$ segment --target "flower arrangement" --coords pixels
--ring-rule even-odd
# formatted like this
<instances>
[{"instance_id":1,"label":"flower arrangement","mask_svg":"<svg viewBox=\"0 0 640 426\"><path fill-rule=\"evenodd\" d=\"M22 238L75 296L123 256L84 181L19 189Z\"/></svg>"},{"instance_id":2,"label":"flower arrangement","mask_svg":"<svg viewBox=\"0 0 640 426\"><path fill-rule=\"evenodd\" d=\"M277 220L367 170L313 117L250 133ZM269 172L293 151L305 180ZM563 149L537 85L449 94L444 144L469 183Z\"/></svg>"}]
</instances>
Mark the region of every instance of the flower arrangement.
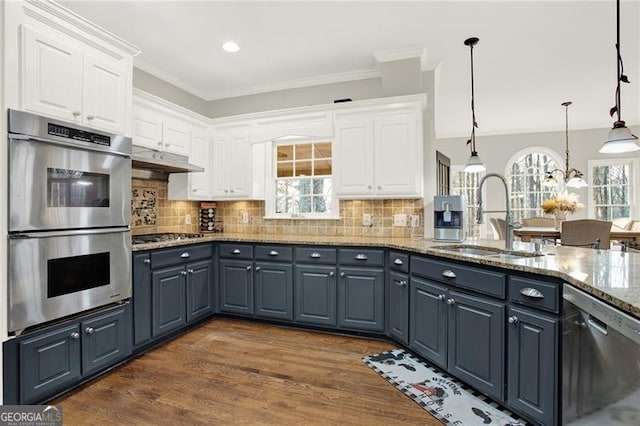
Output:
<instances>
[{"instance_id":1,"label":"flower arrangement","mask_svg":"<svg viewBox=\"0 0 640 426\"><path fill-rule=\"evenodd\" d=\"M545 200L541 205L542 210L546 214L567 213L565 212L573 213L585 207L583 204L579 202L579 196L573 192L568 194L556 194L553 198Z\"/></svg>"}]
</instances>

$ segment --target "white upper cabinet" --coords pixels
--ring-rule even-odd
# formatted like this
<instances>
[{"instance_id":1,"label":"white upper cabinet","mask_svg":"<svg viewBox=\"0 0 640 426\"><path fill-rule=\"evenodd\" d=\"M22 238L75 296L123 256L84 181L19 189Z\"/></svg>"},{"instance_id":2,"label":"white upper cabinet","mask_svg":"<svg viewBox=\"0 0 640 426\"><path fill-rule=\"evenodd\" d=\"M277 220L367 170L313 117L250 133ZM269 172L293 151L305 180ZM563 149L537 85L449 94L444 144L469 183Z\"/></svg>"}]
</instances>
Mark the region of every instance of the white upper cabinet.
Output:
<instances>
[{"instance_id":1,"label":"white upper cabinet","mask_svg":"<svg viewBox=\"0 0 640 426\"><path fill-rule=\"evenodd\" d=\"M168 188L168 198L179 200L211 200L213 196L213 179L212 152L213 146L207 132L203 129L193 129L191 138L189 158L190 163L197 165L205 169L201 172L177 173L170 174Z\"/></svg>"},{"instance_id":2,"label":"white upper cabinet","mask_svg":"<svg viewBox=\"0 0 640 426\"><path fill-rule=\"evenodd\" d=\"M335 119L334 164L334 192L336 196L344 199L355 198L420 198L424 195L422 189L423 175L422 102L408 102L406 103L393 103L388 106L382 105L372 108L337 111Z\"/></svg>"},{"instance_id":3,"label":"white upper cabinet","mask_svg":"<svg viewBox=\"0 0 640 426\"><path fill-rule=\"evenodd\" d=\"M162 114L135 104L134 101L133 112L133 143L136 145L152 149L160 150L162 146L163 119Z\"/></svg>"},{"instance_id":4,"label":"white upper cabinet","mask_svg":"<svg viewBox=\"0 0 640 426\"><path fill-rule=\"evenodd\" d=\"M252 166L253 162L252 151L249 139L248 129L234 129L214 130L212 157L213 157L213 199L217 200L232 199L247 199L252 198Z\"/></svg>"},{"instance_id":5,"label":"white upper cabinet","mask_svg":"<svg viewBox=\"0 0 640 426\"><path fill-rule=\"evenodd\" d=\"M188 124L179 120L170 118L166 118L163 122L163 135L162 140L163 144L162 149L166 151L184 155L189 155L190 151L191 137L191 130Z\"/></svg>"},{"instance_id":6,"label":"white upper cabinet","mask_svg":"<svg viewBox=\"0 0 640 426\"><path fill-rule=\"evenodd\" d=\"M59 4L49 0L35 1L17 1L7 2L3 27L5 42L5 100L8 107L62 120L98 130L127 135L131 135L131 102L133 57L139 53L139 49L114 35L103 30L94 24L69 11Z\"/></svg>"}]
</instances>

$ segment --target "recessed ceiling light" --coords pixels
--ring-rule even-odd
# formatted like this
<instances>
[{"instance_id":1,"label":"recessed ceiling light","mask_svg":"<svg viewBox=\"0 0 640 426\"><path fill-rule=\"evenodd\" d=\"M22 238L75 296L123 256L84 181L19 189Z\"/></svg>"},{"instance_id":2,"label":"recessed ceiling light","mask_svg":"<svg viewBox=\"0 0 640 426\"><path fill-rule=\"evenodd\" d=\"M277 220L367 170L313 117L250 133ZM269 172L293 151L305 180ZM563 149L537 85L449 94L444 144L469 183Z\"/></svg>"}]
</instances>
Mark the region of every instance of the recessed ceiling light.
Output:
<instances>
[{"instance_id":1,"label":"recessed ceiling light","mask_svg":"<svg viewBox=\"0 0 640 426\"><path fill-rule=\"evenodd\" d=\"M226 41L222 46L222 48L226 51L231 53L235 53L239 51L240 49L239 45L236 43L232 41Z\"/></svg>"}]
</instances>

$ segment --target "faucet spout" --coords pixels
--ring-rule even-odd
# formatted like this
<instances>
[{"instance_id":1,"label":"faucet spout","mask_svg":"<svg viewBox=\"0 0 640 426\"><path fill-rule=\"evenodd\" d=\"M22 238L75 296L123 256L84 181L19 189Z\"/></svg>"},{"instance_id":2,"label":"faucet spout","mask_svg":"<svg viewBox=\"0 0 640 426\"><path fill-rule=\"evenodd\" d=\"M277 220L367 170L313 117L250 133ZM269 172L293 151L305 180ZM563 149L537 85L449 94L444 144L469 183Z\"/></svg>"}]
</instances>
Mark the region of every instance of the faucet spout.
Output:
<instances>
[{"instance_id":1,"label":"faucet spout","mask_svg":"<svg viewBox=\"0 0 640 426\"><path fill-rule=\"evenodd\" d=\"M512 231L514 227L514 224L511 219L511 212L508 187L506 179L503 175L495 173L489 173L484 176L480 182L478 190L478 201L477 224L483 224L482 191L483 185L488 178L495 177L501 181L504 187L505 193L505 218L506 226L505 249L512 250L513 246L513 236Z\"/></svg>"}]
</instances>

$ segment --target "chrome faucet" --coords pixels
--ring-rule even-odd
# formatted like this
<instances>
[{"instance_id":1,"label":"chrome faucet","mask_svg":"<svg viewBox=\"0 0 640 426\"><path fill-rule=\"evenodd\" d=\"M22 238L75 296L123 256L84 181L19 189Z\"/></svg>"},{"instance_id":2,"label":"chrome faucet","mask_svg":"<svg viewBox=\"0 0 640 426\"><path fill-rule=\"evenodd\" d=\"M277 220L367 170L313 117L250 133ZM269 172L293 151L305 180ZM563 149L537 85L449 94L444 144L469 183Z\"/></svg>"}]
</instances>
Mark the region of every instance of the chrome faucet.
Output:
<instances>
[{"instance_id":1,"label":"chrome faucet","mask_svg":"<svg viewBox=\"0 0 640 426\"><path fill-rule=\"evenodd\" d=\"M505 210L491 211L494 212L500 212L504 211L506 214L505 219L506 225L505 248L507 250L513 250L513 238L512 229L521 227L520 223L512 222L508 187L505 177L496 173L489 173L484 176L480 182L478 190L478 207L476 220L477 224L483 224L482 189L483 185L486 180L491 177L498 177L503 184L505 191Z\"/></svg>"}]
</instances>

